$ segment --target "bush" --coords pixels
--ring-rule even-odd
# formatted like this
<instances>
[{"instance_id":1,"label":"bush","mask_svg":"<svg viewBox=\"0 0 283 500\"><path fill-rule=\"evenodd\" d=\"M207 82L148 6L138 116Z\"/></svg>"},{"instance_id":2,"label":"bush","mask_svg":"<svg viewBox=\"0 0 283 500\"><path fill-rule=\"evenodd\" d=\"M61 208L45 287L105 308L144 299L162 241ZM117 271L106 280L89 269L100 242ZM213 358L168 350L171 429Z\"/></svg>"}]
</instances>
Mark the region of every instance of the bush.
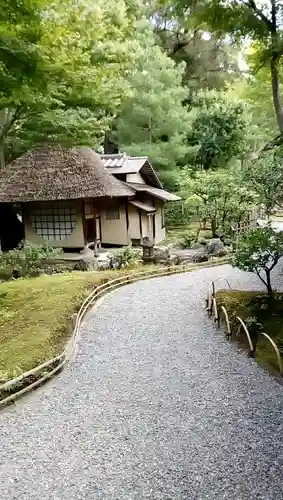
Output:
<instances>
[{"instance_id":1,"label":"bush","mask_svg":"<svg viewBox=\"0 0 283 500\"><path fill-rule=\"evenodd\" d=\"M253 229L239 235L234 245L234 250L233 265L244 271L254 272L266 287L269 294L273 293L271 282L271 272L277 264L279 260L283 255L283 232L277 232L269 225L265 227Z\"/></svg>"},{"instance_id":2,"label":"bush","mask_svg":"<svg viewBox=\"0 0 283 500\"><path fill-rule=\"evenodd\" d=\"M3 278L8 279L12 276L14 271L19 271L20 274L24 276L29 276L43 269L44 263L49 259L53 259L62 253L62 248L57 249L46 245L36 245L27 241L23 247L18 247L7 252L0 252L0 274Z\"/></svg>"},{"instance_id":3,"label":"bush","mask_svg":"<svg viewBox=\"0 0 283 500\"><path fill-rule=\"evenodd\" d=\"M135 264L142 261L141 260L141 252L139 249L132 246L125 246L127 247L118 248L110 253L112 265L112 267L116 267L121 268Z\"/></svg>"},{"instance_id":4,"label":"bush","mask_svg":"<svg viewBox=\"0 0 283 500\"><path fill-rule=\"evenodd\" d=\"M165 216L166 226L173 226L187 224L189 223L192 217L192 213L190 209L181 202L176 202L174 203L168 203L166 207L165 208Z\"/></svg>"},{"instance_id":5,"label":"bush","mask_svg":"<svg viewBox=\"0 0 283 500\"><path fill-rule=\"evenodd\" d=\"M181 233L180 237L180 241L181 245L185 248L190 248L195 241L196 239L196 233L191 231L187 231L183 233Z\"/></svg>"}]
</instances>

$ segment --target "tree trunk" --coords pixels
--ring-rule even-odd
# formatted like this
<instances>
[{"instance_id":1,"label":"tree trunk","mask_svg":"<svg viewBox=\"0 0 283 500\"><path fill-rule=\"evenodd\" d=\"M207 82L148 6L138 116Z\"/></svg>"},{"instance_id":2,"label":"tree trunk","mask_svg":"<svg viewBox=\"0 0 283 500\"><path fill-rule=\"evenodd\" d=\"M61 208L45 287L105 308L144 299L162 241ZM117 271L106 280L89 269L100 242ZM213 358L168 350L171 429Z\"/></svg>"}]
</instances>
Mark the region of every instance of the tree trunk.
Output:
<instances>
[{"instance_id":1,"label":"tree trunk","mask_svg":"<svg viewBox=\"0 0 283 500\"><path fill-rule=\"evenodd\" d=\"M279 129L282 134L283 132L283 112L280 100L279 79L279 73L278 69L279 65L279 57L275 54L272 55L271 64L271 76L272 86L273 100L276 116Z\"/></svg>"},{"instance_id":2,"label":"tree trunk","mask_svg":"<svg viewBox=\"0 0 283 500\"><path fill-rule=\"evenodd\" d=\"M3 170L5 167L5 162L4 149L4 145L0 143L0 170Z\"/></svg>"},{"instance_id":3,"label":"tree trunk","mask_svg":"<svg viewBox=\"0 0 283 500\"><path fill-rule=\"evenodd\" d=\"M152 119L150 115L149 120L148 128L149 132L149 143L151 146L152 142Z\"/></svg>"},{"instance_id":4,"label":"tree trunk","mask_svg":"<svg viewBox=\"0 0 283 500\"><path fill-rule=\"evenodd\" d=\"M283 131L283 111L280 99L279 76L279 67L281 55L279 48L280 43L280 39L277 27L276 10L276 0L271 0L271 59L270 63L273 100L278 126L281 134Z\"/></svg>"},{"instance_id":5,"label":"tree trunk","mask_svg":"<svg viewBox=\"0 0 283 500\"><path fill-rule=\"evenodd\" d=\"M212 238L216 238L217 236L216 231L217 233L217 226L216 221L215 219L211 219L211 224Z\"/></svg>"},{"instance_id":6,"label":"tree trunk","mask_svg":"<svg viewBox=\"0 0 283 500\"><path fill-rule=\"evenodd\" d=\"M271 270L267 270L267 269L265 270L266 276L267 291L269 295L272 295L273 292L271 284Z\"/></svg>"}]
</instances>

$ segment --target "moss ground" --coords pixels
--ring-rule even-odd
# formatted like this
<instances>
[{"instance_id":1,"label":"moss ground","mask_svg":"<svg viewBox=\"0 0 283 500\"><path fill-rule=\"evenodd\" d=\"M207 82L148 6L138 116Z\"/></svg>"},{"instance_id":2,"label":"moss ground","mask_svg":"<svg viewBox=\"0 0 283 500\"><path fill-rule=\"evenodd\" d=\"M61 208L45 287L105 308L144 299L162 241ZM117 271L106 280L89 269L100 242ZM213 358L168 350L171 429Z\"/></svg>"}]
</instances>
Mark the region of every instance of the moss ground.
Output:
<instances>
[{"instance_id":1,"label":"moss ground","mask_svg":"<svg viewBox=\"0 0 283 500\"><path fill-rule=\"evenodd\" d=\"M257 342L256 351L256 360L267 368L272 371L277 371L278 367L275 353L269 341L257 333L262 331L268 334L274 340L283 355L283 293L275 293L272 298L268 296L263 292L254 292L234 290L216 292L218 305L224 305L230 318L235 318L237 315L244 319L248 326L253 342ZM241 345L247 348L247 343L245 335L241 334L238 340Z\"/></svg>"}]
</instances>

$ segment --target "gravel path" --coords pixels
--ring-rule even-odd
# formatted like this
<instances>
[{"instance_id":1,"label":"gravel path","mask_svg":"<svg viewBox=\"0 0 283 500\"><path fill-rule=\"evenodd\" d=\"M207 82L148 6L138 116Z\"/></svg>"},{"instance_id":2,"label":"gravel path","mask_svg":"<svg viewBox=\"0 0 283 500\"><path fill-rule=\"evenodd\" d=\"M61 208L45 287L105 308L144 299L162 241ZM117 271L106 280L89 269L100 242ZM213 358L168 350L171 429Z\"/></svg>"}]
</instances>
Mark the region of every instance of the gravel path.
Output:
<instances>
[{"instance_id":1,"label":"gravel path","mask_svg":"<svg viewBox=\"0 0 283 500\"><path fill-rule=\"evenodd\" d=\"M106 297L102 304L90 315L83 328L74 358L62 374L44 387L1 412L0 500L78 500L203 500L283 499L283 388L254 362L238 352L217 333L207 317L203 306L209 280L221 275L229 277L235 286L260 288L256 277L232 269L229 265L218 268L210 268L179 276L151 280L127 286Z\"/></svg>"}]
</instances>

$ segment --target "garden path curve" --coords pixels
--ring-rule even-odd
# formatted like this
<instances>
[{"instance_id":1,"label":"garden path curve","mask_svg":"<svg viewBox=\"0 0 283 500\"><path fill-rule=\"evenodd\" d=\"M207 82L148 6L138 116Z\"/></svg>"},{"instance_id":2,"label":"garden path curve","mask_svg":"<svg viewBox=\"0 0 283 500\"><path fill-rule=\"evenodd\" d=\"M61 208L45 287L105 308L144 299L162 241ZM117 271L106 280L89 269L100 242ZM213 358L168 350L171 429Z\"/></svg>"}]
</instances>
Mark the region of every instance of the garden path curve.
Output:
<instances>
[{"instance_id":1,"label":"garden path curve","mask_svg":"<svg viewBox=\"0 0 283 500\"><path fill-rule=\"evenodd\" d=\"M0 412L0 500L25 500L204 500L283 499L283 388L254 362L235 350L215 329L205 313L204 301L209 281L223 275L242 288L261 288L253 275L239 272L227 265L170 277L154 279L129 285L107 296L101 304L89 314L83 326L74 357L62 373L47 385Z\"/></svg>"}]
</instances>

